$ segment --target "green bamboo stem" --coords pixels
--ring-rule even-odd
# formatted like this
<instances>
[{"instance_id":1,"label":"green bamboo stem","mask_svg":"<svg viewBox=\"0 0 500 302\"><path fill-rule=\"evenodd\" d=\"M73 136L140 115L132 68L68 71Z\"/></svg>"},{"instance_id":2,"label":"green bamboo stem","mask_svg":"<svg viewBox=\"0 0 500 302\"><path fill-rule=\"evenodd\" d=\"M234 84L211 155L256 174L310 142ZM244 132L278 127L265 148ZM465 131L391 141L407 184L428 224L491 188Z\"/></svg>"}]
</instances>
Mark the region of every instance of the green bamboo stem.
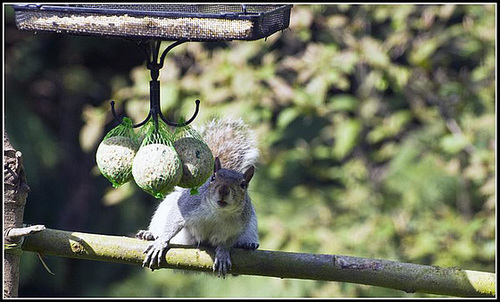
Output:
<instances>
[{"instance_id":1,"label":"green bamboo stem","mask_svg":"<svg viewBox=\"0 0 500 302\"><path fill-rule=\"evenodd\" d=\"M313 254L260 250L253 251L238 249L232 249L231 256L233 264L231 274L255 275L285 278L308 279L357 283L401 290L409 293L418 292L462 297L483 296L495 296L496 282L494 273L465 270L458 268L444 268L385 260L323 254ZM63 257L141 265L144 257L143 251L149 243L138 239L127 237L102 235L47 229L38 233L27 236L22 250ZM208 248L190 248L174 246L167 252L162 268L172 268L212 272L213 250Z\"/></svg>"}]
</instances>

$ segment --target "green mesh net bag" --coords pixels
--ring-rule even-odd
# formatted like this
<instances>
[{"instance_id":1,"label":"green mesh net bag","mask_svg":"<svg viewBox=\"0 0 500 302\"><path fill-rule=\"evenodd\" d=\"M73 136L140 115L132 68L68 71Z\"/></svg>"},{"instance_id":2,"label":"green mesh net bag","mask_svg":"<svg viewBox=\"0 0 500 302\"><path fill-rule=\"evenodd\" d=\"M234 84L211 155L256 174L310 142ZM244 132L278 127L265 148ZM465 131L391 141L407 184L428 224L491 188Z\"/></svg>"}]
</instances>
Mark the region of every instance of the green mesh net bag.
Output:
<instances>
[{"instance_id":1,"label":"green mesh net bag","mask_svg":"<svg viewBox=\"0 0 500 302\"><path fill-rule=\"evenodd\" d=\"M172 141L172 135L168 132L168 127L162 120L158 120L158 127L155 127L155 123L152 118L145 126L143 141L133 161L132 168L132 175L137 185L142 189L156 198L163 198L172 191L182 177L182 165L178 155L173 146Z\"/></svg>"},{"instance_id":2,"label":"green mesh net bag","mask_svg":"<svg viewBox=\"0 0 500 302\"><path fill-rule=\"evenodd\" d=\"M116 188L129 181L132 177L132 164L138 148L139 146L139 141L134 131L132 121L128 118L124 117L121 124L110 130L105 136L98 147L96 154L96 159L97 165L102 175L108 179L112 184Z\"/></svg>"},{"instance_id":3,"label":"green mesh net bag","mask_svg":"<svg viewBox=\"0 0 500 302\"><path fill-rule=\"evenodd\" d=\"M205 183L212 173L214 161L213 155L210 149L195 129L188 125L186 126L176 128L174 136L174 147L178 154L182 163L182 177L177 185L184 188L191 188L190 194L192 195L198 194L198 188Z\"/></svg>"}]
</instances>

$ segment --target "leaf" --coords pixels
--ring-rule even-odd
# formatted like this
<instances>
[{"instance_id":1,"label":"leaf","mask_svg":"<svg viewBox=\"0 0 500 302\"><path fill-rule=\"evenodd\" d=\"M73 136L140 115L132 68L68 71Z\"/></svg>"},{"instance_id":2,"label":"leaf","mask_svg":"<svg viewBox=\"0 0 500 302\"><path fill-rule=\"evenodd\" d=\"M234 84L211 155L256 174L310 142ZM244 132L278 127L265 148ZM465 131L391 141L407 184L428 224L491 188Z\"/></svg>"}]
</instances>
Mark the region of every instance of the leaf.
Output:
<instances>
[{"instance_id":1,"label":"leaf","mask_svg":"<svg viewBox=\"0 0 500 302\"><path fill-rule=\"evenodd\" d=\"M349 119L336 128L334 136L335 140L333 151L333 155L338 159L342 159L353 149L357 142L361 131L362 127L361 123L357 120L353 119Z\"/></svg>"},{"instance_id":2,"label":"leaf","mask_svg":"<svg viewBox=\"0 0 500 302\"><path fill-rule=\"evenodd\" d=\"M376 143L384 139L392 137L400 133L407 124L411 121L412 115L410 111L406 110L401 110L397 112L384 119L382 123L381 123L368 133L367 140L371 143Z\"/></svg>"},{"instance_id":3,"label":"leaf","mask_svg":"<svg viewBox=\"0 0 500 302\"><path fill-rule=\"evenodd\" d=\"M103 129L106 121L106 115L103 109L99 107L94 107L90 105L84 104L82 112L82 119L84 120L84 124L81 129L79 135L80 146L84 152L90 152L95 148L102 138L103 133Z\"/></svg>"},{"instance_id":4,"label":"leaf","mask_svg":"<svg viewBox=\"0 0 500 302\"><path fill-rule=\"evenodd\" d=\"M297 118L300 114L299 110L296 109L298 108L290 107L281 112L278 117L277 125L279 129L285 129L291 122Z\"/></svg>"},{"instance_id":5,"label":"leaf","mask_svg":"<svg viewBox=\"0 0 500 302\"><path fill-rule=\"evenodd\" d=\"M389 57L379 41L371 37L366 37L361 41L362 53L364 58L371 66L376 67L383 68L388 65L390 61Z\"/></svg>"},{"instance_id":6,"label":"leaf","mask_svg":"<svg viewBox=\"0 0 500 302\"><path fill-rule=\"evenodd\" d=\"M305 88L306 93L309 94L314 101L316 105L318 105L322 104L325 98L327 92L328 86L328 84L323 76L319 75L311 79Z\"/></svg>"},{"instance_id":7,"label":"leaf","mask_svg":"<svg viewBox=\"0 0 500 302\"><path fill-rule=\"evenodd\" d=\"M440 45L437 38L431 38L426 40L417 42L413 45L413 48L409 54L409 61L414 65L425 67L429 67L429 59L434 53Z\"/></svg>"},{"instance_id":8,"label":"leaf","mask_svg":"<svg viewBox=\"0 0 500 302\"><path fill-rule=\"evenodd\" d=\"M359 105L359 101L353 96L349 94L341 94L333 96L329 100L328 105L329 109L336 111L343 111L354 112L357 108Z\"/></svg>"},{"instance_id":9,"label":"leaf","mask_svg":"<svg viewBox=\"0 0 500 302\"><path fill-rule=\"evenodd\" d=\"M104 194L102 201L103 205L107 206L111 206L116 205L132 195L134 191L134 187L131 182L128 182L117 188L108 188Z\"/></svg>"},{"instance_id":10,"label":"leaf","mask_svg":"<svg viewBox=\"0 0 500 302\"><path fill-rule=\"evenodd\" d=\"M469 141L462 135L459 135L449 134L445 136L440 140L440 145L442 149L446 152L450 154L456 154L461 151L468 145L469 145Z\"/></svg>"}]
</instances>

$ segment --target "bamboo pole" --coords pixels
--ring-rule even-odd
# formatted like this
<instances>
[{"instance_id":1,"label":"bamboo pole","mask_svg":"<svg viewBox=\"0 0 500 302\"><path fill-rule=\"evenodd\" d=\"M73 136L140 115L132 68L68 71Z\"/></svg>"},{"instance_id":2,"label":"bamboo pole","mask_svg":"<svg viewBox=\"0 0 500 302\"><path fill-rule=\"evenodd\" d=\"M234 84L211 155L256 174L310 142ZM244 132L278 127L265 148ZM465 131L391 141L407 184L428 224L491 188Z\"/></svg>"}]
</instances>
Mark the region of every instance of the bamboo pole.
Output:
<instances>
[{"instance_id":1,"label":"bamboo pole","mask_svg":"<svg viewBox=\"0 0 500 302\"><path fill-rule=\"evenodd\" d=\"M309 279L357 283L401 290L409 293L418 292L462 297L495 296L496 280L494 273L465 270L458 268L444 268L385 260L325 254L313 254L260 250L253 251L234 248L231 253L232 265L232 274L255 275L284 278ZM128 237L103 235L47 229L27 237L22 250L63 257L141 265L144 258L143 252L149 243L138 239ZM172 246L165 256L165 262L159 267L212 272L213 258L213 250L209 248L191 248Z\"/></svg>"}]
</instances>

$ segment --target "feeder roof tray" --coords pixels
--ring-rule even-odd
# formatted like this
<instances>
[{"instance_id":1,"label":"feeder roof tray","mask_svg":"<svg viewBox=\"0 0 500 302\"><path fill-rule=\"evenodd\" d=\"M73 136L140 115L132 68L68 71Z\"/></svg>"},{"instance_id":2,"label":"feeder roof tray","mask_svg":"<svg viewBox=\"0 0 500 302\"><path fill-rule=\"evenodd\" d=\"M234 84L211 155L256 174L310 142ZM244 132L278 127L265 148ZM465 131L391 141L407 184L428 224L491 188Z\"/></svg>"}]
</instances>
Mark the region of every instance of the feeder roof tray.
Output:
<instances>
[{"instance_id":1,"label":"feeder roof tray","mask_svg":"<svg viewBox=\"0 0 500 302\"><path fill-rule=\"evenodd\" d=\"M66 33L70 34L117 37L139 39L176 40L207 41L240 40L254 40L269 36L277 31L287 28L289 24L291 5L264 5L210 4L90 4L42 5L28 4L26 5L14 5L16 24L20 30Z\"/></svg>"}]
</instances>

